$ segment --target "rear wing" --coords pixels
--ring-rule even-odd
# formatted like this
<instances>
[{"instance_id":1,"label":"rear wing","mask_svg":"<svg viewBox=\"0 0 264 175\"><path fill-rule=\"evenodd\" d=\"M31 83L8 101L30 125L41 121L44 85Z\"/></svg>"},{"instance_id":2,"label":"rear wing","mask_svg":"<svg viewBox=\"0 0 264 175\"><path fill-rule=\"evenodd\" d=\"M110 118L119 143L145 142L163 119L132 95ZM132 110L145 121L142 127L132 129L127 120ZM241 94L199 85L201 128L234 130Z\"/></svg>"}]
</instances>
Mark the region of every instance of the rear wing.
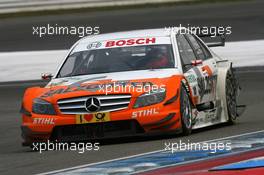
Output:
<instances>
[{"instance_id":1,"label":"rear wing","mask_svg":"<svg viewBox=\"0 0 264 175\"><path fill-rule=\"evenodd\" d=\"M201 38L205 43L208 47L214 47L225 46L225 41L226 39L225 34L215 34L217 35L213 34L197 34L197 36ZM210 42L210 40L215 39L215 38L219 40L220 38L220 41L212 42Z\"/></svg>"}]
</instances>

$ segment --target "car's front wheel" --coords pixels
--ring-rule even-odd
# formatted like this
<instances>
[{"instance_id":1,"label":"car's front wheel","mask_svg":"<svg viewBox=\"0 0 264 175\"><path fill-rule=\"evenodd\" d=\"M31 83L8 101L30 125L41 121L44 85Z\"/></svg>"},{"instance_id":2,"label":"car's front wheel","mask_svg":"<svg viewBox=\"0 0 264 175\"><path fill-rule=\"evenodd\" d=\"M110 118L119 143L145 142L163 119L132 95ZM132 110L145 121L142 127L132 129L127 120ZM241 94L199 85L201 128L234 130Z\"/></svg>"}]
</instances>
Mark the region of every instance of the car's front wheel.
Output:
<instances>
[{"instance_id":1,"label":"car's front wheel","mask_svg":"<svg viewBox=\"0 0 264 175\"><path fill-rule=\"evenodd\" d=\"M181 119L182 131L184 135L188 135L191 134L192 128L192 108L189 96L187 92L185 87L183 86L181 86L180 101L180 109Z\"/></svg>"}]
</instances>

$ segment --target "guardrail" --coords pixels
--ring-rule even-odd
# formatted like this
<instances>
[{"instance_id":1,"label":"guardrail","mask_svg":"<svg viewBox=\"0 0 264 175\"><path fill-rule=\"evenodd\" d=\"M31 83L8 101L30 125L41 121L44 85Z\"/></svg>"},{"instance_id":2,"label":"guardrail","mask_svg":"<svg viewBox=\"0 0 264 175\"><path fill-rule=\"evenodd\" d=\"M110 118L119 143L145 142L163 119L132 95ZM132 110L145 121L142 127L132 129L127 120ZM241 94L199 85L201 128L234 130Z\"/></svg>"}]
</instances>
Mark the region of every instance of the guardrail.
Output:
<instances>
[{"instance_id":1,"label":"guardrail","mask_svg":"<svg viewBox=\"0 0 264 175\"><path fill-rule=\"evenodd\" d=\"M0 14L16 13L21 12L29 12L40 11L57 10L74 9L85 8L105 7L118 6L140 5L149 4L156 4L163 3L176 2L191 1L189 0L1 0L0 3Z\"/></svg>"}]
</instances>

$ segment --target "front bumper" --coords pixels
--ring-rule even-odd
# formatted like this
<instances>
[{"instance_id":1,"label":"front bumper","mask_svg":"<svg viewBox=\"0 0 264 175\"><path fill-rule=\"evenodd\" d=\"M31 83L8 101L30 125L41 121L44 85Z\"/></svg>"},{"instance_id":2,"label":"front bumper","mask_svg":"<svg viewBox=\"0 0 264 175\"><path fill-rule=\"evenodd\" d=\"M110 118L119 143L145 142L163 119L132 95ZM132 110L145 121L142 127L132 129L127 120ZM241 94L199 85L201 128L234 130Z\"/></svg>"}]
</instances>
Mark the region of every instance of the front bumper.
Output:
<instances>
[{"instance_id":1,"label":"front bumper","mask_svg":"<svg viewBox=\"0 0 264 175\"><path fill-rule=\"evenodd\" d=\"M134 136L140 134L173 130L177 130L181 127L180 122L180 118L179 111L170 105L164 107L160 105L157 105L142 109L136 109L123 111L119 111L111 113L111 121L103 122L80 124L76 124L76 116L72 115L63 116L59 115L53 116L34 114L30 115L32 116L23 115L23 123L21 127L22 132L23 144L24 146L28 146L35 142L45 142L48 140L53 141L66 142L85 141L93 139L111 138L120 137ZM153 111L153 109L157 109L156 113L151 113L147 111Z\"/></svg>"}]
</instances>

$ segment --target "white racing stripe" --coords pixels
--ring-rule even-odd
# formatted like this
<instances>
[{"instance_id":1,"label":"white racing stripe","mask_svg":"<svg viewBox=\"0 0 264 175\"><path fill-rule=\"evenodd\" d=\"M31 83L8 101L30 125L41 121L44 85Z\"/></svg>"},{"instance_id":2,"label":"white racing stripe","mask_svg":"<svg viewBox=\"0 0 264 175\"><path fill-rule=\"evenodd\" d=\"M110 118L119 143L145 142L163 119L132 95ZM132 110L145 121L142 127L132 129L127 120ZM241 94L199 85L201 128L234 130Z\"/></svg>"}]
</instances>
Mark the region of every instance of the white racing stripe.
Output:
<instances>
[{"instance_id":1,"label":"white racing stripe","mask_svg":"<svg viewBox=\"0 0 264 175\"><path fill-rule=\"evenodd\" d=\"M56 69L59 64L63 59L67 52L67 50L54 50L52 51L28 51L22 52L0 52L0 62L1 60L0 69L0 81L3 82L11 81L30 80L35 80L40 79L41 73L48 72L55 73ZM215 53L222 57L233 61L235 67L256 66L264 65L264 50L263 48L264 44L264 40L256 40L252 41L228 42L225 47L212 48Z\"/></svg>"}]
</instances>

